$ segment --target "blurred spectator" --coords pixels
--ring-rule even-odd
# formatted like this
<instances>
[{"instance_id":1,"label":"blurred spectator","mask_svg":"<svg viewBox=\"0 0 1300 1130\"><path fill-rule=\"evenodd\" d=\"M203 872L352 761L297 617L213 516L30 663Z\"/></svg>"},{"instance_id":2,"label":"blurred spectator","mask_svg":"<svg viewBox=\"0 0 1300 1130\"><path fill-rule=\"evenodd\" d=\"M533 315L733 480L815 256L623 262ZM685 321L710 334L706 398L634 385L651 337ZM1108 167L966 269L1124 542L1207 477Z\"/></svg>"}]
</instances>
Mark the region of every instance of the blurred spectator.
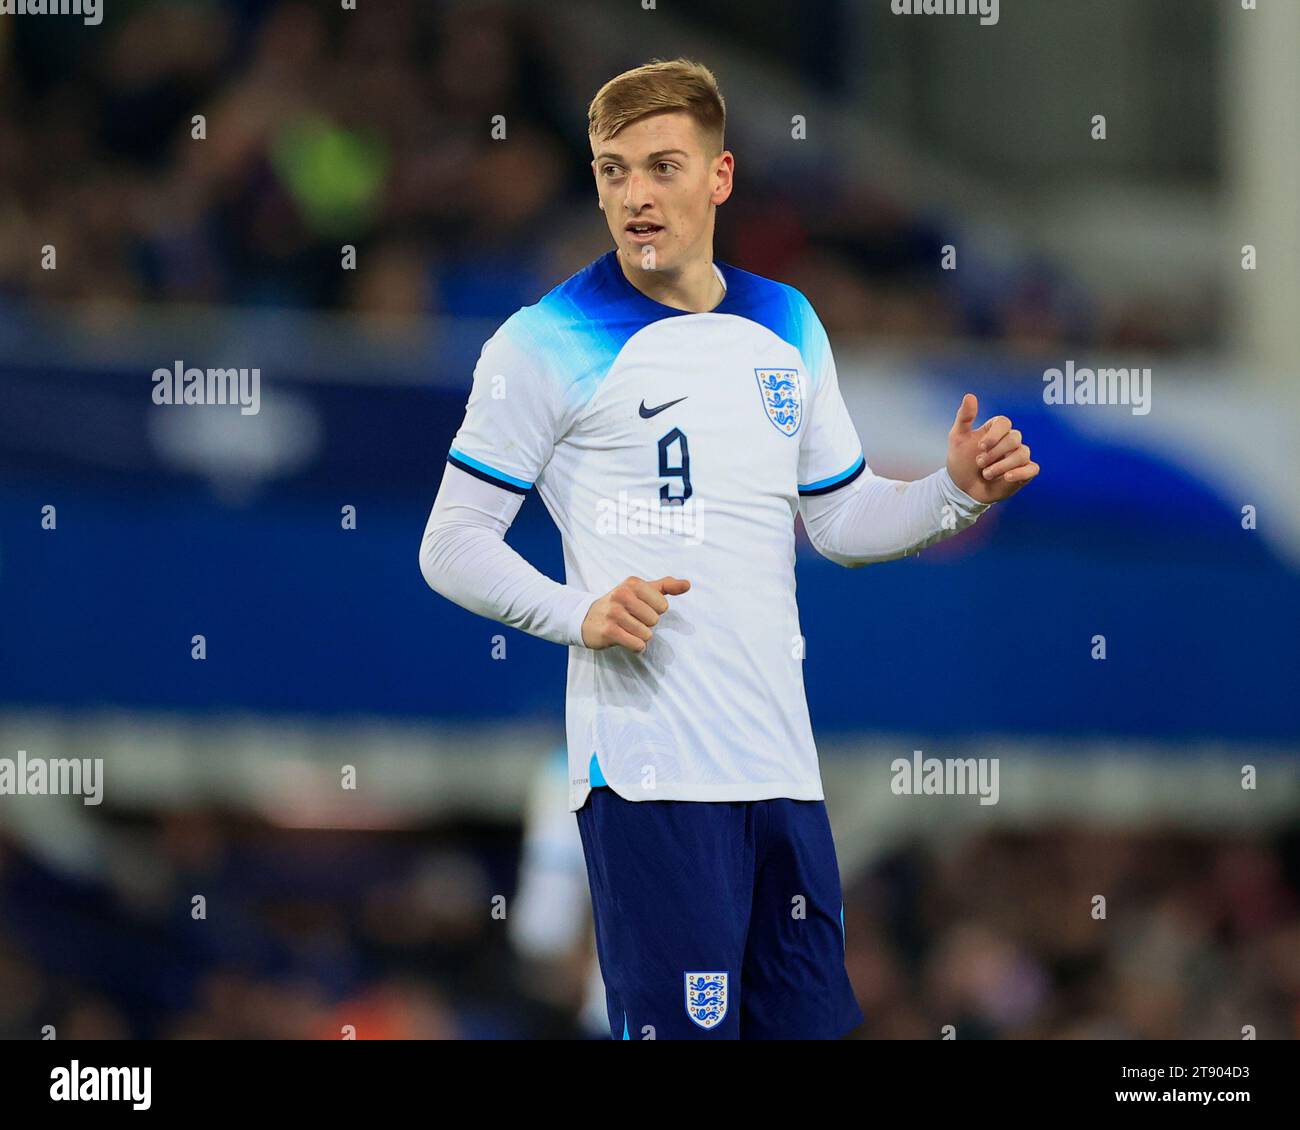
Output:
<instances>
[{"instance_id":1,"label":"blurred spectator","mask_svg":"<svg viewBox=\"0 0 1300 1130\"><path fill-rule=\"evenodd\" d=\"M96 39L52 39L40 21L17 21L0 69L0 300L79 303L80 316L109 323L140 303L223 303L349 309L385 323L427 313L503 319L608 248L590 181L584 105L560 97L570 44L558 41L541 11L495 3L387 3L381 19L285 0L221 5L144 2L115 8ZM719 215L718 257L805 288L833 332L925 341L967 336L1037 350L1057 344L1163 347L1198 339L1214 318L1176 319L1158 303L1100 314L1082 289L1048 263L1004 261L964 237L961 271L939 271L941 248L959 235L954 218L913 214L838 167L793 187L784 170L741 161L737 193ZM739 97L731 102L734 145L752 112ZM340 268L343 245L356 247L358 278ZM57 248L59 270L41 270L41 247Z\"/></svg>"}]
</instances>

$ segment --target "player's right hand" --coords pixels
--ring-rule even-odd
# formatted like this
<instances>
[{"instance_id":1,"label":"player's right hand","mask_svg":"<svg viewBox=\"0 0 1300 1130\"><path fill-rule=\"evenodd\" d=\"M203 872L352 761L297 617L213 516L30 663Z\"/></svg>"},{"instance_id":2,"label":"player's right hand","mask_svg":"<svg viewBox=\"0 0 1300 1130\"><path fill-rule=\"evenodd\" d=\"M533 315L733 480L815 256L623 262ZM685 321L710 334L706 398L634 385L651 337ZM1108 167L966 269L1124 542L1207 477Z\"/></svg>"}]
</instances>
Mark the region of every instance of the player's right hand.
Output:
<instances>
[{"instance_id":1,"label":"player's right hand","mask_svg":"<svg viewBox=\"0 0 1300 1130\"><path fill-rule=\"evenodd\" d=\"M667 597L686 593L691 587L689 581L666 576L650 582L633 575L593 603L582 624L582 640L589 649L600 650L614 646L620 646L637 653L644 652L653 635L653 628L668 609Z\"/></svg>"}]
</instances>

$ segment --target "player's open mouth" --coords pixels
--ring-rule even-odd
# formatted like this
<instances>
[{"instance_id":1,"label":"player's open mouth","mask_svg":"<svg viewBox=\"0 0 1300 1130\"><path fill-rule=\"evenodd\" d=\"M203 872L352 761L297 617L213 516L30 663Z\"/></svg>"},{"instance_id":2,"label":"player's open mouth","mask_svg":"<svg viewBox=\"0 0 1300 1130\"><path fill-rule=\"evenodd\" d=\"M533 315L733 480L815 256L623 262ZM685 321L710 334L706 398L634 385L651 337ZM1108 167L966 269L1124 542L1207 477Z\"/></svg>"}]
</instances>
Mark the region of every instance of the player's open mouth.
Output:
<instances>
[{"instance_id":1,"label":"player's open mouth","mask_svg":"<svg viewBox=\"0 0 1300 1130\"><path fill-rule=\"evenodd\" d=\"M634 242L649 242L663 229L661 225L645 222L628 223L625 227L625 231Z\"/></svg>"}]
</instances>

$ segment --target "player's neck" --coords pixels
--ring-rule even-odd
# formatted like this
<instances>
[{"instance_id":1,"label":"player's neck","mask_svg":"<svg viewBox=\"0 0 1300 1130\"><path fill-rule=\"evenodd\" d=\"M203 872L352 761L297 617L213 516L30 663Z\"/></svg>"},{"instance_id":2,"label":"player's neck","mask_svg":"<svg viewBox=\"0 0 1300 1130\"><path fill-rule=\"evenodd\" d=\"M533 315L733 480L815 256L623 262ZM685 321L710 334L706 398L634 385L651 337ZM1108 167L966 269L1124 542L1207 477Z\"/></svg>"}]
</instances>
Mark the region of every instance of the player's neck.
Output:
<instances>
[{"instance_id":1,"label":"player's neck","mask_svg":"<svg viewBox=\"0 0 1300 1130\"><path fill-rule=\"evenodd\" d=\"M692 261L673 271L643 269L639 264L629 265L621 253L616 256L622 273L636 289L658 303L689 312L700 313L711 311L720 304L725 294L725 288L715 273L711 252L704 257Z\"/></svg>"}]
</instances>

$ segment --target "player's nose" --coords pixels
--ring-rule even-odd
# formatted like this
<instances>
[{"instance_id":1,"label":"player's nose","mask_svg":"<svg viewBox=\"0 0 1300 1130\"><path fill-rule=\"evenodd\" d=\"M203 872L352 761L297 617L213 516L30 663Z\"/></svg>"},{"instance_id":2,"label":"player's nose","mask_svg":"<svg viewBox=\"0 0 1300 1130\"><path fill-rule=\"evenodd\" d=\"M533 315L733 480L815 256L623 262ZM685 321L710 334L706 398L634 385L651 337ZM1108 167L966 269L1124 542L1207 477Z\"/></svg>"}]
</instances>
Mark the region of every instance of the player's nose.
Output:
<instances>
[{"instance_id":1,"label":"player's nose","mask_svg":"<svg viewBox=\"0 0 1300 1130\"><path fill-rule=\"evenodd\" d=\"M629 214L629 218L634 218L650 201L649 184L634 174L628 176L625 199L625 207Z\"/></svg>"}]
</instances>

